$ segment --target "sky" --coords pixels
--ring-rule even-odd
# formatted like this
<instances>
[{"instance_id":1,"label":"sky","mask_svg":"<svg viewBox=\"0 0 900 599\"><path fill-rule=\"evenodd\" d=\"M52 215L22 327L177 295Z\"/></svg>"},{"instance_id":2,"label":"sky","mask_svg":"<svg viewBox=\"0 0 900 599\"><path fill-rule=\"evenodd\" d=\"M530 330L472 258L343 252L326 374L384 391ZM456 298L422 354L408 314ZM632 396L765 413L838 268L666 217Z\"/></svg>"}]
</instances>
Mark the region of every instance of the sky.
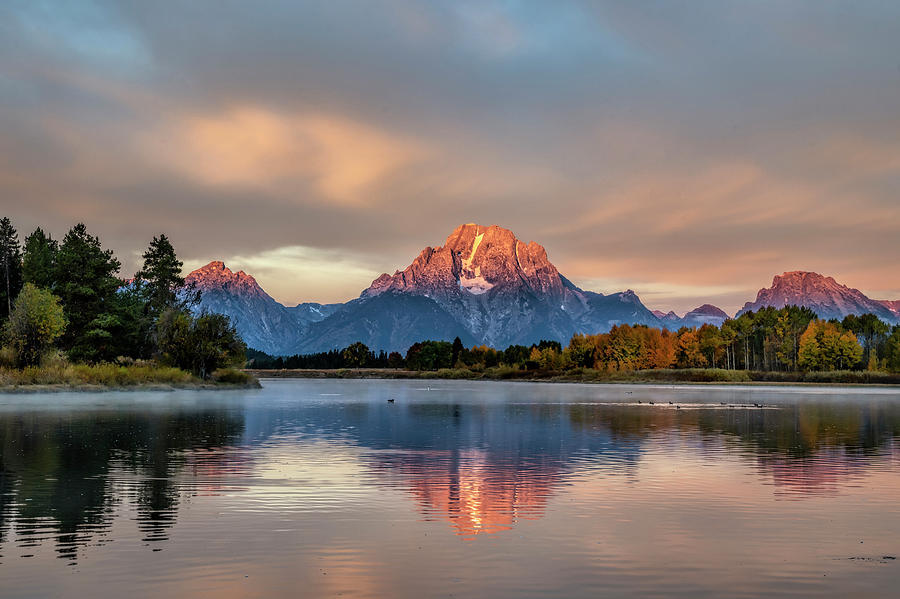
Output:
<instances>
[{"instance_id":1,"label":"sky","mask_svg":"<svg viewBox=\"0 0 900 599\"><path fill-rule=\"evenodd\" d=\"M732 313L785 270L815 270L879 299L900 299L900 5L895 1L833 2L695 0L654 2L330 0L326 2L4 0L0 10L0 215L10 216L23 237L39 224L59 239L71 225L83 221L123 262L123 274L131 275L152 236L165 231L189 269L215 259L252 274L270 294L284 303L345 301L357 296L378 274L405 268L425 246L439 246L459 223L497 224L543 245L560 272L586 289L607 293L633 288L648 307L683 312L708 301Z\"/></svg>"}]
</instances>

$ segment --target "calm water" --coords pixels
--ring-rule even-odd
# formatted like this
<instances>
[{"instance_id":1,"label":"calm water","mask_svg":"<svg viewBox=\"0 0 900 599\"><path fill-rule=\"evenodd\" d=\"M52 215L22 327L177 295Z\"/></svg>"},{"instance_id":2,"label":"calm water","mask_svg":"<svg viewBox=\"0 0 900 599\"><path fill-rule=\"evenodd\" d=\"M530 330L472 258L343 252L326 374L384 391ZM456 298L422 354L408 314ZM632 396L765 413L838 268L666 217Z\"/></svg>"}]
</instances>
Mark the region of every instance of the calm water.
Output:
<instances>
[{"instance_id":1,"label":"calm water","mask_svg":"<svg viewBox=\"0 0 900 599\"><path fill-rule=\"evenodd\" d=\"M399 381L265 381L262 391L0 395L0 596L381 597L557 597L709 595L895 596L900 583L900 511L900 392L885 389L689 388Z\"/></svg>"}]
</instances>

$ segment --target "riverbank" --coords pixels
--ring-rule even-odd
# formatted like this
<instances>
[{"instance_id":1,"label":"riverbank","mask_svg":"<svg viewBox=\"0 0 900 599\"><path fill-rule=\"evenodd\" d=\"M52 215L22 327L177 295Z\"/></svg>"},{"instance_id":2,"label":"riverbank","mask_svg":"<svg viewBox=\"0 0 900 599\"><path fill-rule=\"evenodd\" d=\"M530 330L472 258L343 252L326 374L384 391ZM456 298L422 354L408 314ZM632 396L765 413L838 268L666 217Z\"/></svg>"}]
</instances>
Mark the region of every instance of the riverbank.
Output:
<instances>
[{"instance_id":1,"label":"riverbank","mask_svg":"<svg viewBox=\"0 0 900 599\"><path fill-rule=\"evenodd\" d=\"M0 368L0 393L25 393L82 391L89 392L127 390L221 389L238 388L260 388L257 377L242 371L231 369L216 371L210 380L204 380L178 368L153 365L79 364L58 365L17 369Z\"/></svg>"},{"instance_id":2,"label":"riverbank","mask_svg":"<svg viewBox=\"0 0 900 599\"><path fill-rule=\"evenodd\" d=\"M519 370L500 367L476 371L465 369L443 369L435 371L418 371L399 369L296 369L268 370L248 369L244 371L257 378L325 378L348 379L441 379L488 380L597 383L658 383L677 384L681 383L748 384L785 384L900 385L900 373L892 373L865 371L811 372L768 372L718 369L663 369L620 372L612 372L590 369L579 369L571 371L531 370Z\"/></svg>"}]
</instances>

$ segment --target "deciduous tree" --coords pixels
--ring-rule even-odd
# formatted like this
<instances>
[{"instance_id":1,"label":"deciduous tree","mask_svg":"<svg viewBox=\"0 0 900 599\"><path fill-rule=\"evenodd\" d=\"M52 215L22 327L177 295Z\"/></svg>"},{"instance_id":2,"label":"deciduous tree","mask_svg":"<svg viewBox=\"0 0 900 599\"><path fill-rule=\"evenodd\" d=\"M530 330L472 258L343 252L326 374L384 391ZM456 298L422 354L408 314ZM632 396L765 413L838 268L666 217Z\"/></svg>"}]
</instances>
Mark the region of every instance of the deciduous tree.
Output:
<instances>
[{"instance_id":1,"label":"deciduous tree","mask_svg":"<svg viewBox=\"0 0 900 599\"><path fill-rule=\"evenodd\" d=\"M5 328L5 335L8 342L15 352L20 366L25 366L37 364L54 343L64 332L66 323L62 308L59 303L59 299L48 291L27 282L16 299Z\"/></svg>"}]
</instances>

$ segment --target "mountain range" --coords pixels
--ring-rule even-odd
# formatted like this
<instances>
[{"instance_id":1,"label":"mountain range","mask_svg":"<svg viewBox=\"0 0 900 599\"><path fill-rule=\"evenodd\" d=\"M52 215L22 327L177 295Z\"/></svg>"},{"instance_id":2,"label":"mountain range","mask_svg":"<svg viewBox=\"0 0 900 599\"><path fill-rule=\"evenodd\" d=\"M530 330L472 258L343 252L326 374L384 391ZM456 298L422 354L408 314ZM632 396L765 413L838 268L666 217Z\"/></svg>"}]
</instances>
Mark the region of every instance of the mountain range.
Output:
<instances>
[{"instance_id":1,"label":"mountain range","mask_svg":"<svg viewBox=\"0 0 900 599\"><path fill-rule=\"evenodd\" d=\"M196 309L229 314L248 346L276 356L327 351L361 341L374 350L403 351L418 340L459 338L468 346L485 344L502 349L511 344L529 345L545 338L566 343L574 333L604 333L617 324L641 324L672 329L709 323L719 325L730 317L724 311L707 303L680 317L673 312L649 311L632 290L606 295L581 289L558 272L539 243L519 241L511 231L500 227L463 224L451 233L441 247L426 247L405 270L379 276L355 299L343 304L304 303L285 307L266 293L249 273L233 272L218 260L190 273L185 279L201 291L201 302ZM741 312L769 305L777 307L792 304L808 306L825 318L840 317L850 313L872 312L888 322L900 322L900 301L877 301L817 273L797 271L775 276L772 287L760 290L755 302L748 302Z\"/></svg>"}]
</instances>

